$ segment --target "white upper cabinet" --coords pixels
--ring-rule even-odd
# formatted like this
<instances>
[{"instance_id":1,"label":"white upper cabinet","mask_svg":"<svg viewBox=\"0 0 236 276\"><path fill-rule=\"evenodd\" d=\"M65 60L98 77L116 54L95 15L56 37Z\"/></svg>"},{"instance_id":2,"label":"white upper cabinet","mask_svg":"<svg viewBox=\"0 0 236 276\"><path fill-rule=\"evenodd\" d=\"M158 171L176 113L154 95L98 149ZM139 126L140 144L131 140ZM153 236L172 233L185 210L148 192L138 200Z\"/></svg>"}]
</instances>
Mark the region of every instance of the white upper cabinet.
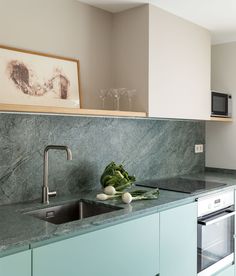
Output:
<instances>
[{"instance_id":1,"label":"white upper cabinet","mask_svg":"<svg viewBox=\"0 0 236 276\"><path fill-rule=\"evenodd\" d=\"M150 117L178 118L191 119L209 119L210 115L210 36L208 31L196 25L151 5L149 7L149 108L148 112Z\"/></svg>"},{"instance_id":2,"label":"white upper cabinet","mask_svg":"<svg viewBox=\"0 0 236 276\"><path fill-rule=\"evenodd\" d=\"M137 88L137 96L134 100L134 111L146 111L150 117L190 119L199 119L206 120L210 118L210 53L211 47L209 32L205 29L192 23L160 9L152 5L145 5L140 7L131 9L114 15L113 22L113 74L115 86L120 87Z\"/></svg>"}]
</instances>

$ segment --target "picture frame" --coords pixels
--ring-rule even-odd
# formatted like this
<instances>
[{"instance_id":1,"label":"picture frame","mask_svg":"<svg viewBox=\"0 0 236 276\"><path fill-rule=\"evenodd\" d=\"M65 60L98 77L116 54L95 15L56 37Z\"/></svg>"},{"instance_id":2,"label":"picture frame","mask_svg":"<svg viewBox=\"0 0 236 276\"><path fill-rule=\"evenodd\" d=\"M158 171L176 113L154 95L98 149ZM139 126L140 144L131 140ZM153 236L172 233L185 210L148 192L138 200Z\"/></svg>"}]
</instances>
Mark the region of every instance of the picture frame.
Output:
<instances>
[{"instance_id":1,"label":"picture frame","mask_svg":"<svg viewBox=\"0 0 236 276\"><path fill-rule=\"evenodd\" d=\"M21 111L59 113L68 110L75 112L81 108L80 71L79 60L65 57L26 50L0 45L0 111Z\"/></svg>"}]
</instances>

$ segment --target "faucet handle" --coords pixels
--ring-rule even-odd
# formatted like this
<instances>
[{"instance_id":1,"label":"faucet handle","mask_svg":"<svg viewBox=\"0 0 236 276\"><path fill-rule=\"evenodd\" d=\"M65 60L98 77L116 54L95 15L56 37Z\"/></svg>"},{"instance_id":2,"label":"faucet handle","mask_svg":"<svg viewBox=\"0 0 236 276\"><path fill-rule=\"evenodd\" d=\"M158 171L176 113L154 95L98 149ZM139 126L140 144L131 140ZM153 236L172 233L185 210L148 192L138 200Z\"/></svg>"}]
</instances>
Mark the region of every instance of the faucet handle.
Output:
<instances>
[{"instance_id":1,"label":"faucet handle","mask_svg":"<svg viewBox=\"0 0 236 276\"><path fill-rule=\"evenodd\" d=\"M49 197L54 197L58 194L57 193L56 191L50 192L49 191L49 187L47 187L43 186L42 189L42 202L48 204L49 204Z\"/></svg>"},{"instance_id":2,"label":"faucet handle","mask_svg":"<svg viewBox=\"0 0 236 276\"><path fill-rule=\"evenodd\" d=\"M58 192L54 191L52 192L48 192L48 196L51 197L56 197L57 193Z\"/></svg>"}]
</instances>

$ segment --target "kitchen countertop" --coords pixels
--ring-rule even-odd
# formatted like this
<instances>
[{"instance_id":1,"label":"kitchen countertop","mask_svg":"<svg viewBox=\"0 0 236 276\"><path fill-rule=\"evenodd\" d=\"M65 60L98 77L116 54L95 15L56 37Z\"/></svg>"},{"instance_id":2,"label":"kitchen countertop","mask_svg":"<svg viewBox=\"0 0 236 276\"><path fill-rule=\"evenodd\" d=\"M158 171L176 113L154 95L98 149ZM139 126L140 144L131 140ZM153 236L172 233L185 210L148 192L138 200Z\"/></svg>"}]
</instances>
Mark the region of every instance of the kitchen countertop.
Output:
<instances>
[{"instance_id":1,"label":"kitchen countertop","mask_svg":"<svg viewBox=\"0 0 236 276\"><path fill-rule=\"evenodd\" d=\"M218 188L211 190L189 194L160 190L160 194L159 199L133 202L129 205L122 204L122 202L117 200L109 200L104 203L124 207L124 209L88 218L59 225L55 225L25 214L24 213L32 210L39 209L46 206L39 202L32 202L0 206L0 257L53 242L93 231L122 222L182 205L193 202L200 196L206 195L236 187L236 174L224 172L214 171L208 171L203 174L199 174L184 176L186 178L198 179L226 183L227 185L222 188ZM57 205L82 198L90 200L95 200L98 190L90 193L82 194L78 196L50 199L50 206Z\"/></svg>"}]
</instances>

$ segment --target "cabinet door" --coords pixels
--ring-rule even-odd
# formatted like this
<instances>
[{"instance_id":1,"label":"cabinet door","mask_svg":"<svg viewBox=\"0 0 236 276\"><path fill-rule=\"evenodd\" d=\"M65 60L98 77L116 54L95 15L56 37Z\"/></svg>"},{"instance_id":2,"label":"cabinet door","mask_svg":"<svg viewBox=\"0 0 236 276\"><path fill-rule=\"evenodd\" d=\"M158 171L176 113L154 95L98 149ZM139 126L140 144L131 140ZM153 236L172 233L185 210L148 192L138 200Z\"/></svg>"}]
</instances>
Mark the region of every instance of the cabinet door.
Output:
<instances>
[{"instance_id":1,"label":"cabinet door","mask_svg":"<svg viewBox=\"0 0 236 276\"><path fill-rule=\"evenodd\" d=\"M33 249L33 276L53 276L51 275L63 276L67 275L74 276L131 276L154 276L159 273L158 265L159 257L159 215L155 214L92 232L73 238Z\"/></svg>"},{"instance_id":2,"label":"cabinet door","mask_svg":"<svg viewBox=\"0 0 236 276\"><path fill-rule=\"evenodd\" d=\"M3 276L31 276L31 252L30 250L28 251L22 252L8 256L0 258L0 275Z\"/></svg>"},{"instance_id":3,"label":"cabinet door","mask_svg":"<svg viewBox=\"0 0 236 276\"><path fill-rule=\"evenodd\" d=\"M231 266L216 274L213 275L215 276L234 276L235 275L234 272L234 265L231 265Z\"/></svg>"},{"instance_id":4,"label":"cabinet door","mask_svg":"<svg viewBox=\"0 0 236 276\"><path fill-rule=\"evenodd\" d=\"M196 203L192 203L180 207L174 208L160 213L160 276L169 276L173 275L178 276L197 276L197 207Z\"/></svg>"},{"instance_id":5,"label":"cabinet door","mask_svg":"<svg viewBox=\"0 0 236 276\"><path fill-rule=\"evenodd\" d=\"M155 6L150 5L149 10L149 98L149 116L153 117L195 119L201 119L205 120L209 119L211 103L210 92L211 47L209 31L186 20L182 19Z\"/></svg>"}]
</instances>

